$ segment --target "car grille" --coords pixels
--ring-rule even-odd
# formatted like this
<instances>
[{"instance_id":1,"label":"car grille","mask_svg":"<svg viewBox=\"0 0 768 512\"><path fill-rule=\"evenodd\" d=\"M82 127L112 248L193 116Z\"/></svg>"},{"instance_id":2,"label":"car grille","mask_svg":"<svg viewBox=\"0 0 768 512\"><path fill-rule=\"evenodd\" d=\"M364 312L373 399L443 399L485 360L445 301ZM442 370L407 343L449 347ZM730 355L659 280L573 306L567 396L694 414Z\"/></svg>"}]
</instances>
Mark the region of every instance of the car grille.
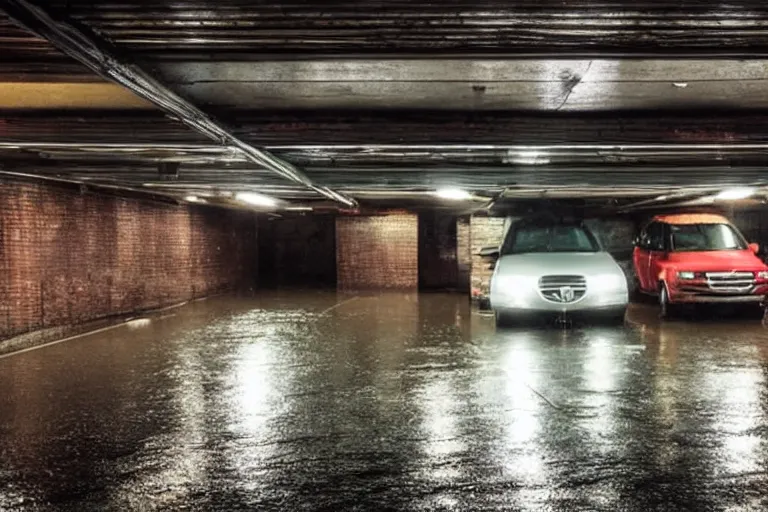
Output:
<instances>
[{"instance_id":1,"label":"car grille","mask_svg":"<svg viewBox=\"0 0 768 512\"><path fill-rule=\"evenodd\" d=\"M540 292L543 298L551 302L567 304L575 302L583 298L587 290L586 279L584 276L564 275L541 276L538 284Z\"/></svg>"},{"instance_id":2,"label":"car grille","mask_svg":"<svg viewBox=\"0 0 768 512\"><path fill-rule=\"evenodd\" d=\"M755 285L755 280L753 272L710 272L705 274L710 289L717 291L746 291Z\"/></svg>"}]
</instances>

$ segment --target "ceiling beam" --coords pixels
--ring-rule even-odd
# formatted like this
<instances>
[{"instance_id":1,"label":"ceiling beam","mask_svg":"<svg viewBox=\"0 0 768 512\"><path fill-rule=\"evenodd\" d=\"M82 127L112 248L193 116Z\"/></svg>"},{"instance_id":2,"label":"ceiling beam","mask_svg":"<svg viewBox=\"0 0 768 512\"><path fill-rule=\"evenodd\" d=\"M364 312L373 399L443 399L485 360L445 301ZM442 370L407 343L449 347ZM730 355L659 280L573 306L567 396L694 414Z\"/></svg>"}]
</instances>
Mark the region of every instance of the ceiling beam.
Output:
<instances>
[{"instance_id":1,"label":"ceiling beam","mask_svg":"<svg viewBox=\"0 0 768 512\"><path fill-rule=\"evenodd\" d=\"M431 169L438 167L474 166L480 168L491 166L508 166L512 168L593 165L600 167L632 164L649 166L670 165L713 167L731 165L740 167L762 165L768 160L768 143L673 143L658 144L595 144L591 143L535 145L515 144L377 144L351 145L332 144L310 145L265 145L266 150L284 160L309 172L312 168L320 166L332 167L342 171L351 167L366 167L407 166ZM148 143L136 142L106 143L65 142L0 142L0 155L19 158L33 154L59 160L85 160L95 162L108 162L112 160L139 161L174 161L191 163L238 164L250 165L250 161L236 147L208 144Z\"/></svg>"},{"instance_id":2,"label":"ceiling beam","mask_svg":"<svg viewBox=\"0 0 768 512\"><path fill-rule=\"evenodd\" d=\"M0 0L0 9L16 22L49 42L59 50L82 63L97 74L126 87L194 130L221 144L235 147L249 160L289 180L302 185L328 198L347 206L357 205L355 200L325 187L318 186L296 167L264 150L255 147L237 137L225 126L215 120L191 103L176 94L139 66L121 57L119 52L109 43L85 28L80 27L70 20L61 18L55 19L44 9L25 0Z\"/></svg>"},{"instance_id":3,"label":"ceiling beam","mask_svg":"<svg viewBox=\"0 0 768 512\"><path fill-rule=\"evenodd\" d=\"M732 53L749 59L768 50L768 16L764 0L715 1L711 0L591 0L452 0L448 1L422 0L397 1L363 0L330 2L326 0L293 0L278 2L234 0L202 1L157 0L152 2L128 1L89 1L38 0L42 3L66 6L72 15L124 45L146 54L156 55L186 53L210 56L237 53L262 57L268 54L295 56L368 55L386 53L429 58L438 52L483 55L572 55L599 54L644 55L663 53L679 55Z\"/></svg>"},{"instance_id":4,"label":"ceiling beam","mask_svg":"<svg viewBox=\"0 0 768 512\"><path fill-rule=\"evenodd\" d=\"M154 72L176 91L190 99L209 108L246 109L403 109L436 110L568 112L698 108L756 109L768 107L768 91L764 85L768 76L768 60L759 58L741 59L726 58L696 59L650 58L643 59L505 58L501 59L437 58L430 59L388 59L380 57L365 59L243 60L161 60L154 63Z\"/></svg>"}]
</instances>

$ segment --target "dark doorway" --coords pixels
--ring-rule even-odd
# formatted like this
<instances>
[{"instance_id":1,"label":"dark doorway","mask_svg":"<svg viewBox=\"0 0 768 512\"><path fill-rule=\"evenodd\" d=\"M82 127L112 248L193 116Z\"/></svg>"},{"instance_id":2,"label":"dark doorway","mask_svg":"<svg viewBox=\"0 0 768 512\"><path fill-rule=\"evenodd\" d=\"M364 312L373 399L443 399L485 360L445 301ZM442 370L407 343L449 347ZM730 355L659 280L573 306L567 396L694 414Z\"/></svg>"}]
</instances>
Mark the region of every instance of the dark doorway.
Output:
<instances>
[{"instance_id":1,"label":"dark doorway","mask_svg":"<svg viewBox=\"0 0 768 512\"><path fill-rule=\"evenodd\" d=\"M421 212L419 216L419 288L423 290L459 290L459 273L457 253L457 216L438 212Z\"/></svg>"},{"instance_id":2,"label":"dark doorway","mask_svg":"<svg viewBox=\"0 0 768 512\"><path fill-rule=\"evenodd\" d=\"M335 217L322 215L280 219L262 218L259 224L259 282L261 287L268 288L298 287L307 288L336 288L336 250Z\"/></svg>"}]
</instances>

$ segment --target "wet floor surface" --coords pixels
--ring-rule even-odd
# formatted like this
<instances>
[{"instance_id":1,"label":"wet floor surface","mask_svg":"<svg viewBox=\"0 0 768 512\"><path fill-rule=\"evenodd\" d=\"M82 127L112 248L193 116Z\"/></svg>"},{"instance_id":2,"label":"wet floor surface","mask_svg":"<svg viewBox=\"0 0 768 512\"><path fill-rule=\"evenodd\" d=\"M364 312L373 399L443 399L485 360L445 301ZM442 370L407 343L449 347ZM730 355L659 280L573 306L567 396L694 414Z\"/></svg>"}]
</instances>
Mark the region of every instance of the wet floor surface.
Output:
<instances>
[{"instance_id":1,"label":"wet floor surface","mask_svg":"<svg viewBox=\"0 0 768 512\"><path fill-rule=\"evenodd\" d=\"M626 326L578 327L570 330L521 328L496 331L492 319L471 311L464 297L452 295L392 295L352 297L318 292L267 294L253 298L218 298L193 304L99 334L0 359L0 510L637 510L765 510L768 506L768 332L757 319L722 322L659 322L652 305L633 306Z\"/></svg>"}]
</instances>

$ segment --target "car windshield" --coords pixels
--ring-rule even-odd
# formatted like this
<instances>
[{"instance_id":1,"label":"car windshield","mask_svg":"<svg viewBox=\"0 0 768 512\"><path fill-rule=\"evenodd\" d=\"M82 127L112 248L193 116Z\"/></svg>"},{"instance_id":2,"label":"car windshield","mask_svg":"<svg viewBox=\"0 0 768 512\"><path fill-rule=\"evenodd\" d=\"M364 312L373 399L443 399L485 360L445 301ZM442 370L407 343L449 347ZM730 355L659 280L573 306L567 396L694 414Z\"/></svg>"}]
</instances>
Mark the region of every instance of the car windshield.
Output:
<instances>
[{"instance_id":1,"label":"car windshield","mask_svg":"<svg viewBox=\"0 0 768 512\"><path fill-rule=\"evenodd\" d=\"M513 237L505 252L509 254L559 252L599 252L599 247L593 236L584 228L577 226L528 226L519 228L514 231Z\"/></svg>"},{"instance_id":2,"label":"car windshield","mask_svg":"<svg viewBox=\"0 0 768 512\"><path fill-rule=\"evenodd\" d=\"M747 248L745 241L739 233L731 226L727 224L692 224L690 225L671 225L672 247L674 251L688 252L697 251L738 250L743 250Z\"/></svg>"}]
</instances>

